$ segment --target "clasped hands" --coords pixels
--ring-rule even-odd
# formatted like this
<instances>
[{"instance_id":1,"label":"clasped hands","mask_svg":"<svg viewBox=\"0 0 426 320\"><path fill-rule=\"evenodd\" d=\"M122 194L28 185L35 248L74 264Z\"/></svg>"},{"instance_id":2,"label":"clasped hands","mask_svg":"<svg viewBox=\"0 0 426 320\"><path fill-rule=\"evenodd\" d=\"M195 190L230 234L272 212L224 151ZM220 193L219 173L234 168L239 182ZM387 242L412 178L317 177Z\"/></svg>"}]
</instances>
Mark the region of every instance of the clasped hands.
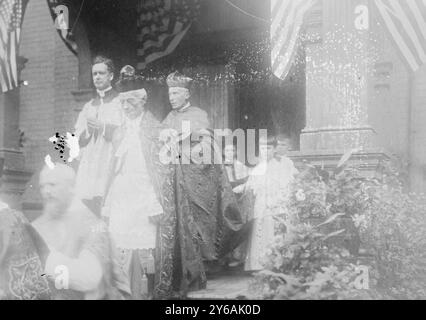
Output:
<instances>
[{"instance_id":1,"label":"clasped hands","mask_svg":"<svg viewBox=\"0 0 426 320\"><path fill-rule=\"evenodd\" d=\"M101 121L95 118L88 118L87 121L87 126L90 134L91 133L94 131L98 131L103 130L105 124Z\"/></svg>"}]
</instances>

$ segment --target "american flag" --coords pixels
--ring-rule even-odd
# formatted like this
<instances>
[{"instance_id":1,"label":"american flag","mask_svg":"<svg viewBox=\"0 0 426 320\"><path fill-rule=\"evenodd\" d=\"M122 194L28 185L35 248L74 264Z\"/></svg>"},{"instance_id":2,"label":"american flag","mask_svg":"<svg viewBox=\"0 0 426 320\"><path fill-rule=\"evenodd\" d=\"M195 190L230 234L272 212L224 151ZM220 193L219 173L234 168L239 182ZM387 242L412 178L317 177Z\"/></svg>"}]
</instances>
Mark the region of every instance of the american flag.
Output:
<instances>
[{"instance_id":1,"label":"american flag","mask_svg":"<svg viewBox=\"0 0 426 320\"><path fill-rule=\"evenodd\" d=\"M0 50L0 82L2 93L16 88L19 84L18 75L17 58L19 45L21 25L24 13L28 0L0 0L0 43L1 41Z\"/></svg>"},{"instance_id":2,"label":"american flag","mask_svg":"<svg viewBox=\"0 0 426 320\"><path fill-rule=\"evenodd\" d=\"M73 0L73 2L62 0L47 0L47 1L53 21L60 37L70 51L76 55L78 50L76 42L71 33L70 16L70 12L67 10L72 10L76 6L81 5L81 0L80 2ZM61 15L63 17L62 24L60 19Z\"/></svg>"},{"instance_id":3,"label":"american flag","mask_svg":"<svg viewBox=\"0 0 426 320\"><path fill-rule=\"evenodd\" d=\"M271 44L271 59L272 71L276 77L284 80L289 72L296 53L299 40L299 34L306 14L313 5L315 4L316 0L271 0L271 26L270 30Z\"/></svg>"},{"instance_id":4,"label":"american flag","mask_svg":"<svg viewBox=\"0 0 426 320\"><path fill-rule=\"evenodd\" d=\"M142 70L150 63L173 52L185 35L190 27L194 19L198 16L200 8L200 0L139 0L138 11L138 32L137 36L138 48L137 52L138 60L137 69Z\"/></svg>"},{"instance_id":5,"label":"american flag","mask_svg":"<svg viewBox=\"0 0 426 320\"><path fill-rule=\"evenodd\" d=\"M374 0L381 18L393 41L410 69L414 72L418 70L426 61L426 0Z\"/></svg>"}]
</instances>

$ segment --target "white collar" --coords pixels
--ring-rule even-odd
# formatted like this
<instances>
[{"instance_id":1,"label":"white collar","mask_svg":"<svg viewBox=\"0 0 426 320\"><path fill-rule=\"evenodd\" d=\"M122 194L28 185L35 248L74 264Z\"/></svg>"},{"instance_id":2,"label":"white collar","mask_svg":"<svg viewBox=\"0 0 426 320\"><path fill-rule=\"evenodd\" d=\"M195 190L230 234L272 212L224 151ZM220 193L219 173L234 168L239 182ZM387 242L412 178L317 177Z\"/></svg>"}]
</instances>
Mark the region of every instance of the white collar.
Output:
<instances>
[{"instance_id":1,"label":"white collar","mask_svg":"<svg viewBox=\"0 0 426 320\"><path fill-rule=\"evenodd\" d=\"M100 90L96 89L97 92L100 97L103 98L105 95L105 93L112 89L112 86L110 86L104 90Z\"/></svg>"},{"instance_id":2,"label":"white collar","mask_svg":"<svg viewBox=\"0 0 426 320\"><path fill-rule=\"evenodd\" d=\"M190 102L189 101L186 105L179 109L177 109L177 112L182 112L191 106Z\"/></svg>"}]
</instances>

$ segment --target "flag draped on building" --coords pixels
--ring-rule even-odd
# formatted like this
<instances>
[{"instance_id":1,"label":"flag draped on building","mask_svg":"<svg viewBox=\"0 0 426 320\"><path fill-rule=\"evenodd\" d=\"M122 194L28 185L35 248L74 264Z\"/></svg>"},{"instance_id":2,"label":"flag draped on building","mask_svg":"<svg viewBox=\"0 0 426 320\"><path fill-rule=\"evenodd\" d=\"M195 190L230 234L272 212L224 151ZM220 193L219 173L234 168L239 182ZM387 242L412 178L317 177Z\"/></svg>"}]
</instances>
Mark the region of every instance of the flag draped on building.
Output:
<instances>
[{"instance_id":1,"label":"flag draped on building","mask_svg":"<svg viewBox=\"0 0 426 320\"><path fill-rule=\"evenodd\" d=\"M73 2L61 0L47 0L50 11L51 16L54 21L54 25L59 35L62 40L66 45L70 51L77 55L77 45L73 36L71 32L70 17L70 10L76 5L76 1Z\"/></svg>"},{"instance_id":2,"label":"flag draped on building","mask_svg":"<svg viewBox=\"0 0 426 320\"><path fill-rule=\"evenodd\" d=\"M28 0L2 0L0 3L0 42L1 40L0 49L0 84L3 93L19 86L17 60L20 37L20 33L22 21Z\"/></svg>"},{"instance_id":3,"label":"flag draped on building","mask_svg":"<svg viewBox=\"0 0 426 320\"><path fill-rule=\"evenodd\" d=\"M137 36L138 48L137 52L138 60L137 69L144 69L150 63L173 52L185 35L190 27L194 19L199 15L200 5L200 0L139 0L138 11L138 32Z\"/></svg>"},{"instance_id":4,"label":"flag draped on building","mask_svg":"<svg viewBox=\"0 0 426 320\"><path fill-rule=\"evenodd\" d=\"M316 2L316 0L271 0L271 26L270 30L271 44L271 61L272 71L275 76L281 79L285 79L288 74L297 51L300 31L305 17L307 13Z\"/></svg>"},{"instance_id":5,"label":"flag draped on building","mask_svg":"<svg viewBox=\"0 0 426 320\"><path fill-rule=\"evenodd\" d=\"M384 25L389 32L391 38L411 71L416 72L426 61L426 0L375 0L375 4Z\"/></svg>"}]
</instances>

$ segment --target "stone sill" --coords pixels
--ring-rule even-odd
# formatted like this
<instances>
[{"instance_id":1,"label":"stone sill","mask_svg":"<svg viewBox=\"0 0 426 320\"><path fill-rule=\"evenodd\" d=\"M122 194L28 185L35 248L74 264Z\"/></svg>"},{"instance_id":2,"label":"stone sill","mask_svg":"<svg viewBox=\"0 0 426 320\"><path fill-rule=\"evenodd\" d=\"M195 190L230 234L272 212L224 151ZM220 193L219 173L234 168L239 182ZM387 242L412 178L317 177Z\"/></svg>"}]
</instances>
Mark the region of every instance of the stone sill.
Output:
<instances>
[{"instance_id":1,"label":"stone sill","mask_svg":"<svg viewBox=\"0 0 426 320\"><path fill-rule=\"evenodd\" d=\"M225 276L212 279L208 279L207 284L207 288L203 290L196 291L190 292L187 294L188 299L203 300L210 299L219 300L238 300L250 298L249 289L250 284L253 279L253 276L245 275L235 275L233 276Z\"/></svg>"},{"instance_id":2,"label":"stone sill","mask_svg":"<svg viewBox=\"0 0 426 320\"><path fill-rule=\"evenodd\" d=\"M311 159L317 159L319 156L323 159L327 158L332 159L343 156L348 150L342 150L336 149L334 150L314 150L296 151L292 151L287 154L288 157L294 159L302 158ZM358 157L372 157L377 156L389 158L388 153L384 148L373 148L369 149L365 149L352 154L351 158Z\"/></svg>"}]
</instances>

